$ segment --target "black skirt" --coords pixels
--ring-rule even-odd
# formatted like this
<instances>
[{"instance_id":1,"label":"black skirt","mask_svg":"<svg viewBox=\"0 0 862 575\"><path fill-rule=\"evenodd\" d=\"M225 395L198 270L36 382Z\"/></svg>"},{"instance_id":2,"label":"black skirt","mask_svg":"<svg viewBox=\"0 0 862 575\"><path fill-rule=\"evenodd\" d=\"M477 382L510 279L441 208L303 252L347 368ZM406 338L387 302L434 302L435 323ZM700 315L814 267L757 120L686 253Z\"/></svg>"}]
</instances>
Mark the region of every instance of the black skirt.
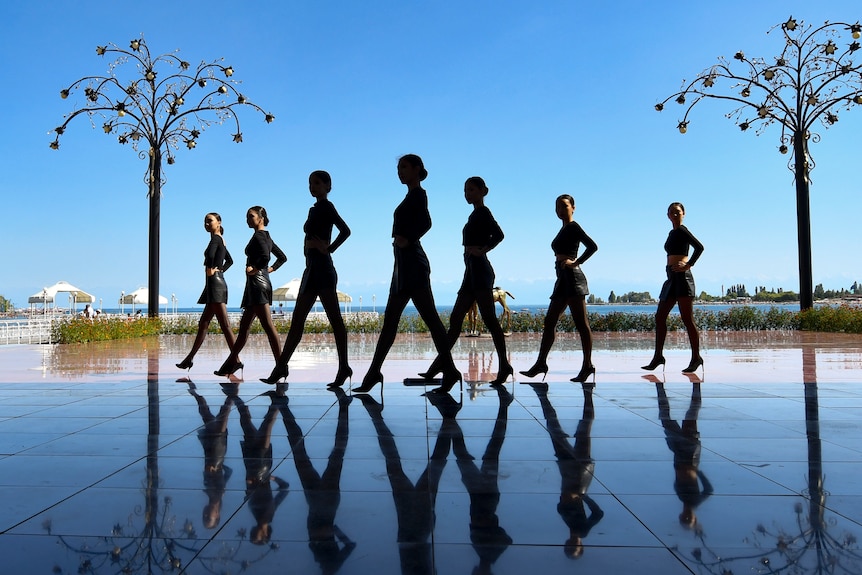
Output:
<instances>
[{"instance_id":1,"label":"black skirt","mask_svg":"<svg viewBox=\"0 0 862 575\"><path fill-rule=\"evenodd\" d=\"M465 271L461 286L458 291L459 294L473 294L492 291L495 280L495 273L491 264L486 256L472 256L464 253Z\"/></svg>"},{"instance_id":2,"label":"black skirt","mask_svg":"<svg viewBox=\"0 0 862 575\"><path fill-rule=\"evenodd\" d=\"M590 293L589 290L586 277L579 266L574 268L567 267L557 264L556 269L557 279L550 299L578 297L586 296Z\"/></svg>"},{"instance_id":3,"label":"black skirt","mask_svg":"<svg viewBox=\"0 0 862 575\"><path fill-rule=\"evenodd\" d=\"M418 291L430 290L430 264L421 244L418 240L404 248L399 248L393 244L394 252L394 265L392 279L390 287L390 295L408 295Z\"/></svg>"},{"instance_id":4,"label":"black skirt","mask_svg":"<svg viewBox=\"0 0 862 575\"><path fill-rule=\"evenodd\" d=\"M228 288L221 271L217 271L211 276L207 276L205 287L197 303L199 304L220 303L227 303L228 299Z\"/></svg>"},{"instance_id":5,"label":"black skirt","mask_svg":"<svg viewBox=\"0 0 862 575\"><path fill-rule=\"evenodd\" d=\"M257 305L266 304L272 304L272 297L273 291L268 272L267 270L258 270L253 276L246 275L246 284L242 299L241 306L244 309Z\"/></svg>"},{"instance_id":6,"label":"black skirt","mask_svg":"<svg viewBox=\"0 0 862 575\"><path fill-rule=\"evenodd\" d=\"M331 256L322 254L316 250L311 250L306 256L306 267L303 274L298 293L302 294L309 292L316 294L329 291L335 291L337 283L337 274Z\"/></svg>"},{"instance_id":7,"label":"black skirt","mask_svg":"<svg viewBox=\"0 0 862 575\"><path fill-rule=\"evenodd\" d=\"M683 272L673 272L671 266L666 266L667 279L664 283L661 290L659 298L660 301L682 297L696 297L694 277L689 269Z\"/></svg>"}]
</instances>

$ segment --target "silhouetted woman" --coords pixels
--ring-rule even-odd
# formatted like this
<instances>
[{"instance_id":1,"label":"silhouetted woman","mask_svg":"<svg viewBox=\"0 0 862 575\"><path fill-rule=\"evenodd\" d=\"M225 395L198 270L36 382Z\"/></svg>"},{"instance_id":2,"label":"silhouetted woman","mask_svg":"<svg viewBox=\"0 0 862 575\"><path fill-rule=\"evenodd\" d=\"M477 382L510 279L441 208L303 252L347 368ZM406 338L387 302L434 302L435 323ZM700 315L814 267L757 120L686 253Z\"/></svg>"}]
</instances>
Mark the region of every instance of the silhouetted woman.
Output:
<instances>
[{"instance_id":1,"label":"silhouetted woman","mask_svg":"<svg viewBox=\"0 0 862 575\"><path fill-rule=\"evenodd\" d=\"M689 406L684 420L680 423L671 418L669 402L663 383L656 380L656 386L660 420L665 432L666 443L672 452L675 477L674 489L682 504L682 510L679 516L679 521L684 527L694 529L697 523L696 508L713 493L713 487L699 467L701 455L701 444L697 420L702 401L699 380L695 379Z\"/></svg>"},{"instance_id":2,"label":"silhouetted woman","mask_svg":"<svg viewBox=\"0 0 862 575\"><path fill-rule=\"evenodd\" d=\"M215 371L216 375L231 375L244 366L237 358L247 341L251 325L256 316L268 338L274 357L278 361L280 349L277 333L272 320L270 308L272 301L272 285L270 281L269 274L277 269L287 261L285 254L272 240L265 227L269 222L266 210L260 206L253 206L246 212L247 226L255 231L246 247L246 284L241 305L243 310L236 340L230 354L219 370ZM269 262L271 254L276 256L276 260L270 267Z\"/></svg>"},{"instance_id":3,"label":"silhouetted woman","mask_svg":"<svg viewBox=\"0 0 862 575\"><path fill-rule=\"evenodd\" d=\"M534 384L533 387L539 399L552 443L561 477L561 492L557 510L563 520L569 529L569 536L564 545L564 552L570 559L577 559L585 553L583 541L592 528L602 520L604 513L598 505L587 493L594 476L595 462L591 455L591 430L595 417L592 383L582 384L584 399L582 415L574 434L575 440L573 446L569 441L569 435L563 430L556 411L547 396L547 384Z\"/></svg>"},{"instance_id":4,"label":"silhouetted woman","mask_svg":"<svg viewBox=\"0 0 862 575\"><path fill-rule=\"evenodd\" d=\"M482 177L474 176L466 180L464 187L464 194L466 202L474 207L462 232L464 250L465 274L450 316L450 324L448 335L450 350L460 335L465 317L473 304L477 303L482 318L492 337L499 360L497 378L491 381L491 385L502 385L514 372L507 358L505 337L496 315L493 293L495 274L486 254L499 244L504 238L503 232L490 211L484 204L484 198L489 191ZM427 372L419 374L429 380L441 371L436 359Z\"/></svg>"},{"instance_id":5,"label":"silhouetted woman","mask_svg":"<svg viewBox=\"0 0 862 575\"><path fill-rule=\"evenodd\" d=\"M348 366L347 331L340 311L336 288L337 276L331 255L350 236L350 229L327 198L332 186L330 175L324 171L314 171L309 177L309 191L316 201L310 209L304 228L305 235L304 246L306 264L292 316L291 323L283 349L274 369L268 378L260 378L263 382L272 384L287 378L289 362L302 337L306 319L316 299L320 299L333 331L338 356L339 366L335 379L329 386L341 386L347 378L352 377L352 369ZM334 242L331 238L333 226L339 230Z\"/></svg>"},{"instance_id":6,"label":"silhouetted woman","mask_svg":"<svg viewBox=\"0 0 862 575\"><path fill-rule=\"evenodd\" d=\"M249 540L255 545L264 545L270 541L272 533L272 522L277 509L288 494L288 483L282 479L273 475L273 451L271 441L271 435L279 409L279 398L274 398L258 428L253 424L251 415L247 406L239 397L235 397L234 401L240 414L240 423L243 430L243 439L240 443L246 472L246 499L249 509L255 520L255 524L249 531ZM278 493L273 497L272 481L278 486Z\"/></svg>"},{"instance_id":7,"label":"silhouetted woman","mask_svg":"<svg viewBox=\"0 0 862 575\"><path fill-rule=\"evenodd\" d=\"M538 359L530 369L519 373L528 377L534 377L541 373L545 376L548 370L547 357L555 339L556 326L562 313L569 308L581 340L583 353L583 362L581 370L571 381L582 383L595 373L595 368L592 363L592 336L586 309L586 297L589 293L586 277L579 266L589 259L598 249L596 244L573 218L576 203L571 195L564 194L557 197L555 207L556 213L562 223L562 228L551 243L556 259L555 267L557 278L545 318ZM579 244L584 244L584 252L578 257Z\"/></svg>"},{"instance_id":8,"label":"silhouetted woman","mask_svg":"<svg viewBox=\"0 0 862 575\"><path fill-rule=\"evenodd\" d=\"M431 220L427 205L427 194L420 184L428 175L421 157L410 153L400 158L397 165L399 179L408 189L407 194L395 210L392 232L394 253L394 267L389 296L386 306L383 325L371 363L360 387L353 389L354 392L367 393L379 383L383 384L382 364L396 337L400 316L411 298L417 310L428 327L440 358L440 366L443 373L442 385L434 391L446 392L463 378L453 363L445 328L437 312L430 284L430 264L419 240L431 227Z\"/></svg>"},{"instance_id":9,"label":"silhouetted woman","mask_svg":"<svg viewBox=\"0 0 862 575\"><path fill-rule=\"evenodd\" d=\"M204 425L198 429L198 438L203 448L204 454L204 462L203 481L208 500L202 512L202 523L208 529L213 529L219 525L223 497L226 490L226 485L232 470L224 464L227 449L228 427L228 419L234 399L232 395L227 396L217 415L213 415L204 397L197 393L193 384L189 382L189 392L195 399Z\"/></svg>"},{"instance_id":10,"label":"silhouetted woman","mask_svg":"<svg viewBox=\"0 0 862 575\"><path fill-rule=\"evenodd\" d=\"M693 372L704 363L700 355L699 334L693 318L693 301L696 294L694 280L691 270L705 248L682 223L685 215L685 208L681 203L675 202L669 205L667 215L672 224L672 228L664 245L667 256L667 279L662 287L655 316L656 332L654 356L648 365L641 367L646 370L653 370L660 365L664 366L663 349L667 333L667 318L674 305L677 305L691 345L691 359L689 365L681 371L685 373ZM689 248L693 248L693 253L689 258Z\"/></svg>"},{"instance_id":11,"label":"silhouetted woman","mask_svg":"<svg viewBox=\"0 0 862 575\"><path fill-rule=\"evenodd\" d=\"M190 369L193 365L193 359L205 339L212 318L216 317L229 348L233 348L235 340L228 317L226 305L228 296L228 289L223 274L234 263L223 239L223 230L221 217L218 213L212 212L205 215L204 226L205 230L210 233L210 241L204 253L204 262L206 282L205 287L198 301L205 306L199 321L197 334L191 350L185 358L175 365L181 369Z\"/></svg>"}]
</instances>

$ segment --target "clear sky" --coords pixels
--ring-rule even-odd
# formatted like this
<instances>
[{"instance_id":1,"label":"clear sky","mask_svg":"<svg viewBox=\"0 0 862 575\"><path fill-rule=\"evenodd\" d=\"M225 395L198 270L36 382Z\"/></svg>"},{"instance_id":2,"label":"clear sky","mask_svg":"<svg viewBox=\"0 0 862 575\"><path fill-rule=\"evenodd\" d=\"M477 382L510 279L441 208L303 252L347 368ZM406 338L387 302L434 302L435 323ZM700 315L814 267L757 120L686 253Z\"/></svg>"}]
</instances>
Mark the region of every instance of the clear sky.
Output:
<instances>
[{"instance_id":1,"label":"clear sky","mask_svg":"<svg viewBox=\"0 0 862 575\"><path fill-rule=\"evenodd\" d=\"M695 270L698 289L714 294L736 283L799 290L794 187L787 156L778 154L779 127L743 133L724 115L731 107L716 101L700 103L684 136L675 130L683 108L671 104L660 115L652 107L711 64L738 51L771 59L780 52L780 32L766 32L792 15L809 23L862 20L859 0L807 1L508 1L433 2L407 1L154 1L137 5L8 0L0 8L0 59L5 79L0 110L0 187L4 217L0 232L0 293L20 306L43 287L63 279L97 296L106 308L147 281L147 207L144 160L80 116L69 127L58 151L50 150L51 132L82 98L60 99L59 92L81 76L106 74L111 60L96 55L95 46L112 42L123 47L142 33L154 55L175 50L192 63L225 57L246 96L277 117L270 126L251 110L240 110L244 143L232 143L232 126L213 126L202 135L195 150L179 149L176 163L165 168L161 237L161 294L192 308L203 286L202 252L208 240L202 224L206 211L222 214L227 245L241 265L249 231L244 218L247 208L258 203L270 212L270 233L290 259L272 278L276 286L302 275L302 226L311 203L306 176L321 168L333 175L332 200L354 233L335 255L340 288L365 306L385 301L392 269L391 216L406 191L396 178L396 160L406 152L422 155L430 175L425 182L434 226L422 241L431 260L434 293L439 304L452 304L463 273L461 229L471 210L462 197L465 178L482 175L491 189L486 201L507 236L490 255L500 285L516 296L512 307L546 302L554 282L551 240L559 228L553 201L562 192L576 197L575 217L600 248L584 268L593 293L606 300L609 292L648 291L656 297L664 277L667 204L680 200L687 208L686 224L707 248ZM836 290L862 279L857 233L860 208L858 165L862 110L850 110L813 145L812 229L814 282ZM244 281L240 265L227 274L233 306L238 306Z\"/></svg>"}]
</instances>

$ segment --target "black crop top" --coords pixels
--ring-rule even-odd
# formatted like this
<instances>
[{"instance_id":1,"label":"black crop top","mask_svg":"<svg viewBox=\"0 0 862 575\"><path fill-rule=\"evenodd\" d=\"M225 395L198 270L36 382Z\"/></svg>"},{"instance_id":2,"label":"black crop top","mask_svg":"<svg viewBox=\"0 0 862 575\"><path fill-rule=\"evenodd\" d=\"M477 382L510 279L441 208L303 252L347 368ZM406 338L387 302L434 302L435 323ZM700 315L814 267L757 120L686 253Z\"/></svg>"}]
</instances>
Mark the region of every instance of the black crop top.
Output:
<instances>
[{"instance_id":1,"label":"black crop top","mask_svg":"<svg viewBox=\"0 0 862 575\"><path fill-rule=\"evenodd\" d=\"M463 246L475 246L486 247L490 250L497 246L504 238L504 234L488 208L483 205L474 209L470 215L463 229Z\"/></svg>"},{"instance_id":2,"label":"black crop top","mask_svg":"<svg viewBox=\"0 0 862 575\"><path fill-rule=\"evenodd\" d=\"M305 239L311 239L315 238L326 241L329 245L329 253L333 253L349 236L351 232L348 226L340 216L332 203L325 199L319 199L309 210L308 217L304 225ZM331 240L332 231L333 225L340 231L334 241Z\"/></svg>"},{"instance_id":3,"label":"black crop top","mask_svg":"<svg viewBox=\"0 0 862 575\"><path fill-rule=\"evenodd\" d=\"M233 265L233 260L225 245L222 237L213 233L208 245L204 252L204 266L207 268L217 268L223 272L228 270Z\"/></svg>"},{"instance_id":4,"label":"black crop top","mask_svg":"<svg viewBox=\"0 0 862 575\"><path fill-rule=\"evenodd\" d=\"M246 257L247 255L246 265L259 270L266 270L269 266L270 254L276 255L276 260L271 266L274 271L286 262L287 258L283 251L272 241L268 231L264 230L256 230L245 249Z\"/></svg>"},{"instance_id":5,"label":"black crop top","mask_svg":"<svg viewBox=\"0 0 862 575\"><path fill-rule=\"evenodd\" d=\"M565 225L550 244L555 254L562 254L567 256L572 259L579 259L580 264L589 259L598 249L597 245L583 230L577 222L573 221ZM577 253L581 242L585 247L584 253L578 258Z\"/></svg>"},{"instance_id":6,"label":"black crop top","mask_svg":"<svg viewBox=\"0 0 862 575\"><path fill-rule=\"evenodd\" d=\"M679 225L679 227L671 230L664 245L667 255L688 256L690 246L695 249L691 257L687 262L688 266L693 266L703 252L704 247L691 233L684 225Z\"/></svg>"},{"instance_id":7,"label":"black crop top","mask_svg":"<svg viewBox=\"0 0 862 575\"><path fill-rule=\"evenodd\" d=\"M417 242L432 226L427 204L427 194L420 186L410 190L400 204L395 208L393 221L392 236L403 236L411 243Z\"/></svg>"}]
</instances>

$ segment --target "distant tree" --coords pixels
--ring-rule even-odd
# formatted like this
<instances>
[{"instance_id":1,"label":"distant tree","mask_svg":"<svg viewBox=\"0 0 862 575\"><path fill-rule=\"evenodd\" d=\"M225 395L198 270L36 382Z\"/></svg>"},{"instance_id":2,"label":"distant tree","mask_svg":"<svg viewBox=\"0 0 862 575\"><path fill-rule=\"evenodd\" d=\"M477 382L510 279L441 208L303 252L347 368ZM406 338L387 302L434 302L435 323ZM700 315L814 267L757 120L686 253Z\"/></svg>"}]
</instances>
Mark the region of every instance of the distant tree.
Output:
<instances>
[{"instance_id":1,"label":"distant tree","mask_svg":"<svg viewBox=\"0 0 862 575\"><path fill-rule=\"evenodd\" d=\"M6 313L7 312L14 311L15 307L12 301L8 299L1 295L0 296L0 312Z\"/></svg>"},{"instance_id":2,"label":"distant tree","mask_svg":"<svg viewBox=\"0 0 862 575\"><path fill-rule=\"evenodd\" d=\"M822 299L827 296L822 283L820 283L815 286L813 294L816 299Z\"/></svg>"},{"instance_id":3,"label":"distant tree","mask_svg":"<svg viewBox=\"0 0 862 575\"><path fill-rule=\"evenodd\" d=\"M677 126L680 133L686 133L689 123L689 115L694 106L705 99L726 100L736 107L727 114L743 132L753 128L758 135L774 122L781 126L779 153L792 152L790 167L795 176L800 293L800 308L804 310L813 307L809 193L810 173L815 164L809 150L809 142L818 142L820 137L813 129L817 121L827 128L837 123L839 109L849 110L862 102L862 62L851 60L862 45L857 41L862 35L862 24L829 23L814 27L790 17L787 21L773 28L781 30L780 54L772 60L747 56L741 51L736 52L731 63L722 57L718 63L706 69L691 81L683 81L682 89L654 106L660 112L670 100L686 106L684 115ZM842 32L850 32L851 40L845 43L840 37Z\"/></svg>"},{"instance_id":4,"label":"distant tree","mask_svg":"<svg viewBox=\"0 0 862 575\"><path fill-rule=\"evenodd\" d=\"M617 302L617 297L612 289L608 297L608 303L612 304Z\"/></svg>"},{"instance_id":5,"label":"distant tree","mask_svg":"<svg viewBox=\"0 0 862 575\"><path fill-rule=\"evenodd\" d=\"M222 61L202 62L195 67L172 52L153 58L143 37L131 40L128 50L113 44L96 47L96 55L117 54L117 59L109 65L107 76L85 76L60 91L61 98L66 99L75 91L83 88L84 104L65 116L64 122L52 131L57 135L50 145L51 149L60 149L59 139L71 121L81 115L86 115L95 128L98 117L104 120L101 127L105 134L114 135L121 145L129 144L148 165L146 173L149 203L149 229L148 312L150 316L158 316L160 207L161 189L164 182L162 167L163 157L169 165L175 162L174 151L184 147L193 151L201 133L213 124L234 123L236 131L232 136L234 142L241 143L243 138L235 108L245 106L260 112L267 123L273 122L274 116L252 103L238 88L240 83L233 79L234 69ZM134 70L122 80L117 74L130 62Z\"/></svg>"}]
</instances>

